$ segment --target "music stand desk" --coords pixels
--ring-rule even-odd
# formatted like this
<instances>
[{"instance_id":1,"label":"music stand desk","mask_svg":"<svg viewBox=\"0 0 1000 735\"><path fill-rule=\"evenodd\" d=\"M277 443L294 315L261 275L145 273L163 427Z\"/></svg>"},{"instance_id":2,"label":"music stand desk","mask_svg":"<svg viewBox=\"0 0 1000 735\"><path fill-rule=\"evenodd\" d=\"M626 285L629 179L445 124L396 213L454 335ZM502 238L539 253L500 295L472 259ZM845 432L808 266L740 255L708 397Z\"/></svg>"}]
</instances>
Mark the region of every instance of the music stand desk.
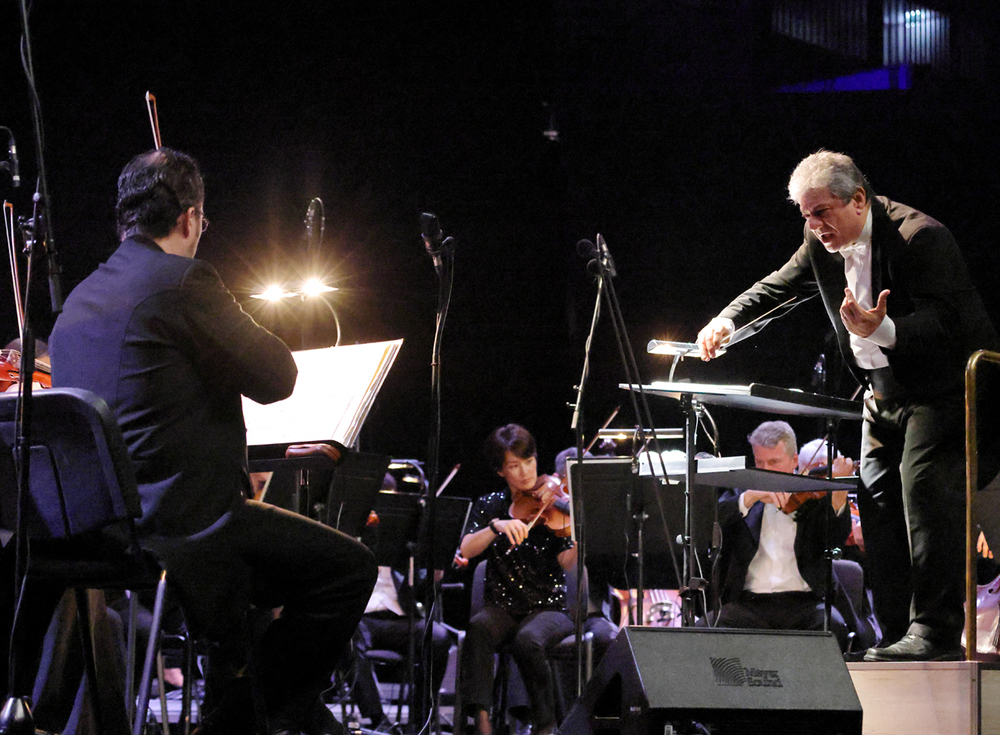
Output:
<instances>
[{"instance_id":1,"label":"music stand desk","mask_svg":"<svg viewBox=\"0 0 1000 735\"><path fill-rule=\"evenodd\" d=\"M680 399L684 395L690 395L692 399L703 404L718 405L762 412L789 415L860 420L862 416L862 404L856 401L756 383L745 386L686 383L655 382L641 387L646 394ZM631 384L620 384L621 389L637 390L638 386Z\"/></svg>"},{"instance_id":2,"label":"music stand desk","mask_svg":"<svg viewBox=\"0 0 1000 735\"><path fill-rule=\"evenodd\" d=\"M424 505L420 494L382 491L376 495L374 510L379 519L378 528L378 543L375 551L377 563L381 566L398 567L411 553L410 543L416 541ZM433 540L432 558L434 569L446 569L451 565L469 514L471 503L469 499L442 495L435 500L435 531Z\"/></svg>"}]
</instances>

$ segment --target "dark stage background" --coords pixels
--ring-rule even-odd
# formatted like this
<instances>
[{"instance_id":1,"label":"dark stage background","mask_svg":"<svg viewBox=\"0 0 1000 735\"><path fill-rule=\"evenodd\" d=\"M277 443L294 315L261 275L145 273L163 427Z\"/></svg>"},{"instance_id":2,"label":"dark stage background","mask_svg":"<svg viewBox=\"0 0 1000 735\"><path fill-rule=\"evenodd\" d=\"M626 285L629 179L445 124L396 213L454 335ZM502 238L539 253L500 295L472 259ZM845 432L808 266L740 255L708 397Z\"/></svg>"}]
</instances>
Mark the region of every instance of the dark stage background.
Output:
<instances>
[{"instance_id":1,"label":"dark stage background","mask_svg":"<svg viewBox=\"0 0 1000 735\"><path fill-rule=\"evenodd\" d=\"M322 264L340 290L329 299L341 320L344 344L404 338L403 348L362 434L361 449L425 459L430 415L430 356L437 296L437 279L419 237L419 212L435 211L446 234L458 239L454 296L443 345L442 477L458 461L464 466L448 492L475 496L496 484L480 458L483 439L495 426L515 420L536 431L542 467L573 440L567 403L573 399L596 288L575 252L576 241L603 233L618 263L617 289L644 380L665 379L670 362L644 354L649 338L688 339L738 292L785 261L801 239L801 218L785 197L786 177L799 159L821 146L850 153L879 192L924 210L953 228L993 315L997 313L998 109L993 45L981 42L975 71L916 69L916 85L910 90L829 94L777 94L778 84L814 80L873 66L778 37L768 30L768 3L731 0L622 1L564 0L494 3L287 0L282 3L36 0L30 17L35 67L43 108L54 225L68 291L114 249L113 210L116 175L132 156L153 146L142 94L156 94L164 144L193 153L204 167L210 227L199 249L251 313L295 348L332 345L334 332L327 308L288 303L280 312L245 297L272 276L290 279L306 270L303 218L310 198L321 197L327 208ZM819 303L807 304L713 364L684 362L677 377L699 381L806 387L827 335ZM25 186L2 192L27 215L36 168L27 92L18 57L19 20L15 2L0 6L0 123L16 131ZM596 338L584 423L591 434L615 406L624 404L615 426L632 426L613 335L606 317ZM718 409L724 454L744 453L746 433L763 417ZM954 16L990 39L998 24L989 3L955 3ZM10 284L0 288L0 338L16 337ZM43 274L36 274L38 330L43 337L51 327ZM652 402L659 426L678 426L681 418L669 402ZM857 444L857 426L842 429L844 445ZM815 425L797 421L802 440L816 434Z\"/></svg>"}]
</instances>

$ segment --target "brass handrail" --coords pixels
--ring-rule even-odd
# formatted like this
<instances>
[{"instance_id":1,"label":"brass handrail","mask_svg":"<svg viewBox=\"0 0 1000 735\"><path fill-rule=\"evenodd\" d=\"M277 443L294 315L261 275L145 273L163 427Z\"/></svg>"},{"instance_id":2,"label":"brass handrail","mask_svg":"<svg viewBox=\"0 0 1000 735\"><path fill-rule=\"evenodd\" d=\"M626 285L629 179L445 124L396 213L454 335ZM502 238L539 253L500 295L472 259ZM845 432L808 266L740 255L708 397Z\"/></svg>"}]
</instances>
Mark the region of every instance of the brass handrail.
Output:
<instances>
[{"instance_id":1,"label":"brass handrail","mask_svg":"<svg viewBox=\"0 0 1000 735\"><path fill-rule=\"evenodd\" d=\"M966 661L976 660L977 650L977 624L976 615L977 587L974 560L977 553L974 535L973 499L978 487L978 445L976 399L976 378L979 364L984 361L1000 365L1000 353L981 350L972 354L967 362L965 374L966 463L966 543L967 547L966 560Z\"/></svg>"}]
</instances>

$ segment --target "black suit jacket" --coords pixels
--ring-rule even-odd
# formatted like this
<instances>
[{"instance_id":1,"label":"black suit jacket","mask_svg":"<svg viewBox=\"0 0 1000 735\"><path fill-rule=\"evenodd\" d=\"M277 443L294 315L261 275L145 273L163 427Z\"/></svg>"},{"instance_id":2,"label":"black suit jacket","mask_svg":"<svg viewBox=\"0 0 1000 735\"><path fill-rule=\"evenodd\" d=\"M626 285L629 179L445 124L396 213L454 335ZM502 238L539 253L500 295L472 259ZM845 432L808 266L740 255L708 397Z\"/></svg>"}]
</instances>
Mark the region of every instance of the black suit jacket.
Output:
<instances>
[{"instance_id":1,"label":"black suit jacket","mask_svg":"<svg viewBox=\"0 0 1000 735\"><path fill-rule=\"evenodd\" d=\"M962 391L965 362L970 354L979 349L997 349L997 335L970 277L963 258L951 233L937 221L913 208L876 196L872 201L872 285L875 296L883 289L891 289L886 311L895 323L897 343L892 350L884 350L895 379L917 399ZM837 335L843 354L861 381L849 344L849 336L838 314L846 285L843 256L827 252L820 241L805 227L805 240L787 263L746 291L719 314L732 319L738 329L797 294L798 300L748 327L738 338L743 339L809 298L820 296Z\"/></svg>"},{"instance_id":2,"label":"black suit jacket","mask_svg":"<svg viewBox=\"0 0 1000 735\"><path fill-rule=\"evenodd\" d=\"M72 291L50 337L54 385L84 388L99 393L116 413L136 472L143 509L140 530L150 535L187 536L207 528L242 498L246 482L246 440L240 395L266 404L289 396L298 374L292 356L284 343L245 314L208 263L166 253L150 239L135 237L124 240L113 256Z\"/></svg>"},{"instance_id":3,"label":"black suit jacket","mask_svg":"<svg viewBox=\"0 0 1000 735\"><path fill-rule=\"evenodd\" d=\"M753 505L745 518L740 511L738 503L741 490L728 489L721 492L719 498L719 522L722 529L723 539L718 563L716 584L722 604L733 601L744 588L748 568L759 547L764 504L759 502ZM794 549L799 572L818 599L823 596L826 583L826 567L824 555L827 547L827 520L829 516L831 548L841 546L850 531L850 514L847 508L838 516L826 500L808 500L795 512L796 534Z\"/></svg>"}]
</instances>

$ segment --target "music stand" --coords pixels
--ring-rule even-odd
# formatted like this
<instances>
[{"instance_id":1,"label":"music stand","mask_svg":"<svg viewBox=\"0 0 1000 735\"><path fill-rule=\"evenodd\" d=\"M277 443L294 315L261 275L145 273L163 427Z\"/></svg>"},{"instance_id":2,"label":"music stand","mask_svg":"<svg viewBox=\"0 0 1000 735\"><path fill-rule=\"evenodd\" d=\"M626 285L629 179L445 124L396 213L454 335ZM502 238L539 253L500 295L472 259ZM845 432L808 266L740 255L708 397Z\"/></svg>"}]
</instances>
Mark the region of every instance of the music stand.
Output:
<instances>
[{"instance_id":1,"label":"music stand","mask_svg":"<svg viewBox=\"0 0 1000 735\"><path fill-rule=\"evenodd\" d=\"M397 569L406 566L409 586L414 589L416 571L414 561L417 535L426 500L422 494L380 491L374 501L374 509L378 519L378 535L373 550L378 565ZM435 504L435 531L432 541L431 560L435 569L444 569L451 565L470 511L471 502L468 498L438 497ZM407 617L410 626L409 645L407 652L407 667L411 696L411 718L417 692L414 686L417 660L423 661L424 657L416 658L414 606L408 606ZM428 617L433 619L432 612L427 612ZM435 584L435 596L439 590ZM422 644L428 644L425 637Z\"/></svg>"},{"instance_id":2,"label":"music stand","mask_svg":"<svg viewBox=\"0 0 1000 735\"><path fill-rule=\"evenodd\" d=\"M663 484L657 477L641 476L633 470L633 460L627 457L597 457L571 463L569 478L570 493L582 486L585 519L573 518L574 535L582 525L588 541L586 564L592 569L602 569L609 583L616 588L637 590L641 603L642 589L678 589L685 583L670 545L675 544L684 527L685 501L682 481ZM692 549L710 549L717 506L713 488L696 486L691 494L695 509L692 531Z\"/></svg>"},{"instance_id":3,"label":"music stand","mask_svg":"<svg viewBox=\"0 0 1000 735\"><path fill-rule=\"evenodd\" d=\"M324 523L356 538L362 535L383 483L390 460L388 455L360 453L349 453L335 470L330 485Z\"/></svg>"}]
</instances>

